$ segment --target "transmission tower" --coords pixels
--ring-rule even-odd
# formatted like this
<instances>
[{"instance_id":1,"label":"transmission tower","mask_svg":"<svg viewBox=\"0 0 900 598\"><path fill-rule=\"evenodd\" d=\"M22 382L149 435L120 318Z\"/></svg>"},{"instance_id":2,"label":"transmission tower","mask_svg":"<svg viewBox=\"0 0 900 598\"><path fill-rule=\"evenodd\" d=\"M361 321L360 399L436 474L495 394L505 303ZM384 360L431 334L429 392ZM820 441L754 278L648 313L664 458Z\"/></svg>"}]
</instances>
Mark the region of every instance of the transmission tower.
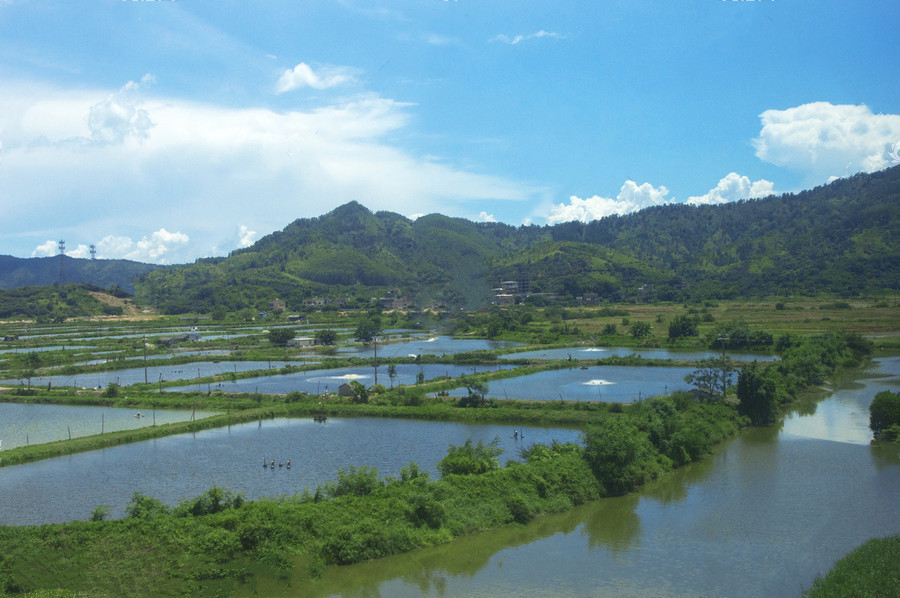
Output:
<instances>
[{"instance_id":1,"label":"transmission tower","mask_svg":"<svg viewBox=\"0 0 900 598\"><path fill-rule=\"evenodd\" d=\"M59 253L59 282L62 283L64 282L64 268L65 246L65 241L60 239L58 243Z\"/></svg>"},{"instance_id":2,"label":"transmission tower","mask_svg":"<svg viewBox=\"0 0 900 598\"><path fill-rule=\"evenodd\" d=\"M91 260L96 260L96 246L92 243L89 247L90 257L91 255Z\"/></svg>"}]
</instances>

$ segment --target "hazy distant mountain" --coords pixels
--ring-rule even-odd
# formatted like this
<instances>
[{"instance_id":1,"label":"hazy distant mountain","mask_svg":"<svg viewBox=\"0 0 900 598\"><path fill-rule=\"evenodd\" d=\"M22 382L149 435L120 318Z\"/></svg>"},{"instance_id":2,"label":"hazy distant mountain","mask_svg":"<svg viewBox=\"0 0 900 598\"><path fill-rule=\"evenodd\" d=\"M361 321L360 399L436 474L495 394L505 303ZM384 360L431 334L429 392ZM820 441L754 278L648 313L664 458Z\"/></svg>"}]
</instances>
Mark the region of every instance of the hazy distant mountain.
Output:
<instances>
[{"instance_id":1,"label":"hazy distant mountain","mask_svg":"<svg viewBox=\"0 0 900 598\"><path fill-rule=\"evenodd\" d=\"M262 308L274 299L286 300L289 309L298 310L305 299L316 296L369 298L397 288L419 305L435 299L453 307L474 307L491 301L491 289L507 279L528 280L532 291L573 298L593 294L602 299L652 298L671 300L827 293L843 295L897 290L900 285L900 167L866 175L858 175L800 193L712 206L666 205L591 222L517 228L499 223L477 223L435 214L412 220L390 212L373 213L355 201L317 218L301 219L226 258L199 260L194 264L161 268L142 275L135 282L138 298L168 312L206 311L219 304L227 309Z\"/></svg>"},{"instance_id":2,"label":"hazy distant mountain","mask_svg":"<svg viewBox=\"0 0 900 598\"><path fill-rule=\"evenodd\" d=\"M73 258L66 256L61 256L34 258L17 258L12 256L0 255L0 289L7 290L30 286L44 286L56 283L84 283L103 288L117 286L130 293L134 293L133 278L157 268L160 266L125 260L94 260Z\"/></svg>"}]
</instances>

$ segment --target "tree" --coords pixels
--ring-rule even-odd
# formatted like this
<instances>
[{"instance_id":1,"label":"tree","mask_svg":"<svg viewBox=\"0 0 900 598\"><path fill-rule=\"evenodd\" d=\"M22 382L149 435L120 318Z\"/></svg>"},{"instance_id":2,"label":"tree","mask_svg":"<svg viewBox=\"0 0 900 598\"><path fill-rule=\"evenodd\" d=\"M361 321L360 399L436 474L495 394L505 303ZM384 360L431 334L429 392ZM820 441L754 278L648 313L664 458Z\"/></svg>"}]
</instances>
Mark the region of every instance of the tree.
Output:
<instances>
[{"instance_id":1,"label":"tree","mask_svg":"<svg viewBox=\"0 0 900 598\"><path fill-rule=\"evenodd\" d=\"M380 318L376 317L364 317L360 320L355 333L355 337L357 341L365 343L371 342L381 331L381 325Z\"/></svg>"},{"instance_id":2,"label":"tree","mask_svg":"<svg viewBox=\"0 0 900 598\"><path fill-rule=\"evenodd\" d=\"M462 381L466 388L468 393L467 397L460 398L459 406L464 407L476 407L483 406L485 402L485 396L488 390L488 385L483 379L475 377L471 377L465 376Z\"/></svg>"},{"instance_id":3,"label":"tree","mask_svg":"<svg viewBox=\"0 0 900 598\"><path fill-rule=\"evenodd\" d=\"M294 338L294 330L289 328L276 328L269 331L268 336L269 341L275 346L282 347L287 346L288 341Z\"/></svg>"},{"instance_id":4,"label":"tree","mask_svg":"<svg viewBox=\"0 0 900 598\"><path fill-rule=\"evenodd\" d=\"M669 325L668 332L668 337L671 339L675 339L681 337L694 336L698 336L697 321L694 317L686 315L678 315L673 318Z\"/></svg>"},{"instance_id":5,"label":"tree","mask_svg":"<svg viewBox=\"0 0 900 598\"><path fill-rule=\"evenodd\" d=\"M685 377L686 382L693 384L700 390L705 392L711 398L718 394L724 399L728 388L732 384L733 374L735 370L734 361L726 355L716 357L709 357L698 362L698 367Z\"/></svg>"},{"instance_id":6,"label":"tree","mask_svg":"<svg viewBox=\"0 0 900 598\"><path fill-rule=\"evenodd\" d=\"M609 495L621 495L631 491L638 485L656 476L661 469L655 459L647 433L639 429L635 423L618 417L609 417L597 426L589 428L585 433L585 457L595 475Z\"/></svg>"},{"instance_id":7,"label":"tree","mask_svg":"<svg viewBox=\"0 0 900 598\"><path fill-rule=\"evenodd\" d=\"M354 380L349 383L350 390L353 394L352 399L354 403L368 403L369 393L365 386L358 382Z\"/></svg>"},{"instance_id":8,"label":"tree","mask_svg":"<svg viewBox=\"0 0 900 598\"><path fill-rule=\"evenodd\" d=\"M388 373L390 380L391 385L391 389L393 389L394 379L398 376L396 368L397 367L393 364L389 364L388 369Z\"/></svg>"},{"instance_id":9,"label":"tree","mask_svg":"<svg viewBox=\"0 0 900 598\"><path fill-rule=\"evenodd\" d=\"M635 338L642 338L650 335L652 328L651 324L648 322L637 321L630 324L629 333Z\"/></svg>"},{"instance_id":10,"label":"tree","mask_svg":"<svg viewBox=\"0 0 900 598\"><path fill-rule=\"evenodd\" d=\"M869 426L876 439L895 440L900 432L900 392L883 391L876 394L869 408L870 418Z\"/></svg>"},{"instance_id":11,"label":"tree","mask_svg":"<svg viewBox=\"0 0 900 598\"><path fill-rule=\"evenodd\" d=\"M775 383L767 377L754 360L750 366L744 367L738 375L737 396L740 402L738 406L738 412L742 415L749 417L753 425L761 426L770 424L775 422L777 414L777 395Z\"/></svg>"},{"instance_id":12,"label":"tree","mask_svg":"<svg viewBox=\"0 0 900 598\"><path fill-rule=\"evenodd\" d=\"M337 333L334 331L329 329L327 330L318 330L315 334L315 340L316 344L325 346L326 345L334 345L337 339Z\"/></svg>"}]
</instances>

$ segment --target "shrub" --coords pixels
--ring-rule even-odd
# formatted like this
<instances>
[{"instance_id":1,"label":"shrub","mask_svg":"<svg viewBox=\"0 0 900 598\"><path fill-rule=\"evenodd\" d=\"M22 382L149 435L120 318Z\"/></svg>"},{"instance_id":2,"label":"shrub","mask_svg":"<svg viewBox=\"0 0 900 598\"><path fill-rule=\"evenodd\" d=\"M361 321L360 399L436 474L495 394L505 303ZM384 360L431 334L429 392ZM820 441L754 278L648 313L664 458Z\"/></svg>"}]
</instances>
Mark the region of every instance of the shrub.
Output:
<instances>
[{"instance_id":1,"label":"shrub","mask_svg":"<svg viewBox=\"0 0 900 598\"><path fill-rule=\"evenodd\" d=\"M504 451L497 446L500 438L496 438L486 446L481 440L473 447L471 439L467 439L466 443L461 446L450 445L447 455L438 463L437 467L443 477L452 474L460 475L479 474L499 469L499 461L497 457Z\"/></svg>"}]
</instances>

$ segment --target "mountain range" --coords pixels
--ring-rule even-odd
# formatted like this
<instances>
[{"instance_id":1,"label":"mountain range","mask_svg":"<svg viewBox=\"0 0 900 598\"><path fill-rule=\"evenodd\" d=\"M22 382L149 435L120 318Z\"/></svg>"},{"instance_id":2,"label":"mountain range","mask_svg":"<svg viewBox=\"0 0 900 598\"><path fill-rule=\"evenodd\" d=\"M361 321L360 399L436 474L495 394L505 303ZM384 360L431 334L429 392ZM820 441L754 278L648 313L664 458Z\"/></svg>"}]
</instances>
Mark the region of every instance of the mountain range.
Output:
<instances>
[{"instance_id":1,"label":"mountain range","mask_svg":"<svg viewBox=\"0 0 900 598\"><path fill-rule=\"evenodd\" d=\"M135 298L168 313L262 308L278 298L291 310L300 310L305 300L342 298L366 304L370 298L387 294L405 297L415 306L437 301L449 308L475 308L492 302L495 288L508 279L525 284L536 302L551 296L563 298L676 300L826 294L840 296L897 291L900 286L900 166L870 174L860 174L798 193L710 206L669 204L584 223L515 227L499 223L480 223L434 214L412 220L392 212L373 212L353 201L317 218L300 219L227 257L201 259L191 264L160 267L132 263L66 259L63 267L71 277L77 270L107 277L83 281L100 286L117 285L135 292ZM0 289L14 283L43 284L59 271L59 258L43 258L44 277L25 275L28 270L20 261L11 275L7 258L0 258ZM111 274L116 271L129 278L126 283Z\"/></svg>"}]
</instances>

